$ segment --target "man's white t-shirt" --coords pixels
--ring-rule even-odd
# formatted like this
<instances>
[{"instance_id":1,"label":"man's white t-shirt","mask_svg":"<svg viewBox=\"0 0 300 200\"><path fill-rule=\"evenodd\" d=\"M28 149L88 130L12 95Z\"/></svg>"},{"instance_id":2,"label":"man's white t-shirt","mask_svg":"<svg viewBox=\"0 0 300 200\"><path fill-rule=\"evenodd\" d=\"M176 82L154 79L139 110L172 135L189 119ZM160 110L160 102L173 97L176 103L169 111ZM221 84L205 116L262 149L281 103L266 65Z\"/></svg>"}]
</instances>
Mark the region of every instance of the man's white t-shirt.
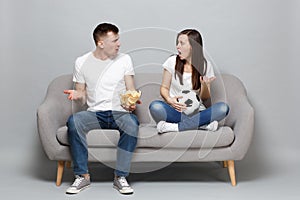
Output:
<instances>
[{"instance_id":1,"label":"man's white t-shirt","mask_svg":"<svg viewBox=\"0 0 300 200\"><path fill-rule=\"evenodd\" d=\"M181 96L182 93L180 92L183 90L191 90L195 92L197 94L199 94L199 89L197 90L193 90L192 83L192 73L183 72L182 79L183 77L183 85L180 84L180 81L178 76L177 75L175 79L175 74L176 56L178 55L172 55L174 56L170 56L163 64L163 68L165 69L172 74L172 79L169 93L170 97ZM211 62L210 63L207 59L207 67L206 74L205 76L209 78L215 76L213 68ZM200 103L202 104L202 102L200 99ZM202 105L203 109L204 107L203 106L205 105ZM200 108L201 109L202 111L202 108Z\"/></svg>"},{"instance_id":2,"label":"man's white t-shirt","mask_svg":"<svg viewBox=\"0 0 300 200\"><path fill-rule=\"evenodd\" d=\"M126 75L133 75L135 74L130 56L126 54L119 54L113 59L100 60L95 57L92 52L90 52L76 59L74 71L73 76L73 81L86 84L88 111L104 111L108 110L123 111L127 111L122 108L120 101L120 95L126 91L126 87L124 77Z\"/></svg>"}]
</instances>

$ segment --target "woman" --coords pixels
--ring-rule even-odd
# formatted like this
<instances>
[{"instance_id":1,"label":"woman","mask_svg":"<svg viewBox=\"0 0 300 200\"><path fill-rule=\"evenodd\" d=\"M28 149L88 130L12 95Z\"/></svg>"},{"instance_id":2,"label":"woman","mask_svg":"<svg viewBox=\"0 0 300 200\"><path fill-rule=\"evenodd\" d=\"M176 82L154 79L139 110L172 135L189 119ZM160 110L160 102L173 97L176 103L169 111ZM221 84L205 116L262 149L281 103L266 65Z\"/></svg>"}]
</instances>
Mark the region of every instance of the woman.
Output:
<instances>
[{"instance_id":1,"label":"woman","mask_svg":"<svg viewBox=\"0 0 300 200\"><path fill-rule=\"evenodd\" d=\"M162 83L160 88L160 92L165 101L154 100L149 107L151 115L157 124L157 129L159 133L163 133L173 131L181 131L202 128L212 131L218 130L218 122L226 117L229 111L228 105L222 102L217 103L206 109L202 102L210 97L210 83L216 78L212 67L209 62L205 59L203 52L203 44L201 35L197 30L187 29L180 32L177 37L177 43L176 47L178 51L178 55L170 56L163 65L164 69ZM190 104L186 101L181 101L186 93L194 93L195 96L198 96L199 104L196 111L190 111Z\"/></svg>"}]
</instances>

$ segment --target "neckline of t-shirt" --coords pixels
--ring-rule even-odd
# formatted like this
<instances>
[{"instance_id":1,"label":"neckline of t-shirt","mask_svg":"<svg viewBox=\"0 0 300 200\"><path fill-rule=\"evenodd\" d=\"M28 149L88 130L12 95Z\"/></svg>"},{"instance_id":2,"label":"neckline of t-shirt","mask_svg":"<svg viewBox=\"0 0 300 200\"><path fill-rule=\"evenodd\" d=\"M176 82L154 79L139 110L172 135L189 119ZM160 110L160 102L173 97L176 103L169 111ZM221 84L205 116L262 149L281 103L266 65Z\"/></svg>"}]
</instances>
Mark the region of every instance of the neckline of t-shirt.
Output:
<instances>
[{"instance_id":1,"label":"neckline of t-shirt","mask_svg":"<svg viewBox=\"0 0 300 200\"><path fill-rule=\"evenodd\" d=\"M183 75L192 75L192 72L183 72Z\"/></svg>"},{"instance_id":2,"label":"neckline of t-shirt","mask_svg":"<svg viewBox=\"0 0 300 200\"><path fill-rule=\"evenodd\" d=\"M112 60L109 58L108 58L104 60L102 60L98 58L97 59L93 53L91 53L92 58L97 61L99 62L103 62L103 63L107 62L111 62Z\"/></svg>"}]
</instances>

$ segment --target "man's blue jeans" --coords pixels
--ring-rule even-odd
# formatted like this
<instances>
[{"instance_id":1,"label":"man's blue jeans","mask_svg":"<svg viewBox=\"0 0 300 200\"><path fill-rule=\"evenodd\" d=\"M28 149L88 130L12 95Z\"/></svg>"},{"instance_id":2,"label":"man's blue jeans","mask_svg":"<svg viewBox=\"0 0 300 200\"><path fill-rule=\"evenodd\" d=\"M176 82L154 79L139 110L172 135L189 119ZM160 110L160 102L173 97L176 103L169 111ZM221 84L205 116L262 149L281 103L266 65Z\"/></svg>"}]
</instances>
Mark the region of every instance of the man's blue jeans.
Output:
<instances>
[{"instance_id":1,"label":"man's blue jeans","mask_svg":"<svg viewBox=\"0 0 300 200\"><path fill-rule=\"evenodd\" d=\"M179 131L198 129L198 127L209 124L210 122L215 121L213 120L219 121L225 118L228 114L229 110L229 106L225 103L221 102L214 104L210 107L194 115L190 116L188 116L183 113L176 110L168 104L166 102L158 100L154 100L149 106L150 112L153 118L156 122L157 123L160 121L164 121L172 123L178 123L178 127Z\"/></svg>"},{"instance_id":2,"label":"man's blue jeans","mask_svg":"<svg viewBox=\"0 0 300 200\"><path fill-rule=\"evenodd\" d=\"M68 132L68 139L70 146L71 153L73 161L73 168L75 175L88 174L88 148L87 144L86 135L90 130L97 129L114 129L119 130L120 134L120 138L118 142L117 153L117 159L116 164L115 175L120 176L128 176L130 170L132 154L136 147L138 131L139 127L139 123L135 115L127 112L113 111L101 111L97 112L85 111L81 111L70 116L67 122Z\"/></svg>"}]
</instances>

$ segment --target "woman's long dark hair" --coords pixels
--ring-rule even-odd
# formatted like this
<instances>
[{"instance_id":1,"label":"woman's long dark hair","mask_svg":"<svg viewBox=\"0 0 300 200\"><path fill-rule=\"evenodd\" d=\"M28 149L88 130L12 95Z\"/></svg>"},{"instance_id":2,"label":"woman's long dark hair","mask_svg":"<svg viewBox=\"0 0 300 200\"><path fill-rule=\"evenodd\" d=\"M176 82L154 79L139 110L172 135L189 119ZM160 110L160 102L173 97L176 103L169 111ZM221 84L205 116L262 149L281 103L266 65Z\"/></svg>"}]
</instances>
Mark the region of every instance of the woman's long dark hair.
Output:
<instances>
[{"instance_id":1,"label":"woman's long dark hair","mask_svg":"<svg viewBox=\"0 0 300 200\"><path fill-rule=\"evenodd\" d=\"M176 43L178 43L178 37L181 35L187 35L189 40L189 42L192 47L191 63L192 67L192 86L194 90L200 89L201 85L200 80L200 76L204 76L206 74L206 70L207 62L204 56L203 49L203 43L201 35L197 30L191 29L187 29L182 31L177 35ZM182 77L184 70L184 65L186 62L186 60L181 60L177 54L176 60L175 71L175 79L178 74L181 86L183 84Z\"/></svg>"}]
</instances>

